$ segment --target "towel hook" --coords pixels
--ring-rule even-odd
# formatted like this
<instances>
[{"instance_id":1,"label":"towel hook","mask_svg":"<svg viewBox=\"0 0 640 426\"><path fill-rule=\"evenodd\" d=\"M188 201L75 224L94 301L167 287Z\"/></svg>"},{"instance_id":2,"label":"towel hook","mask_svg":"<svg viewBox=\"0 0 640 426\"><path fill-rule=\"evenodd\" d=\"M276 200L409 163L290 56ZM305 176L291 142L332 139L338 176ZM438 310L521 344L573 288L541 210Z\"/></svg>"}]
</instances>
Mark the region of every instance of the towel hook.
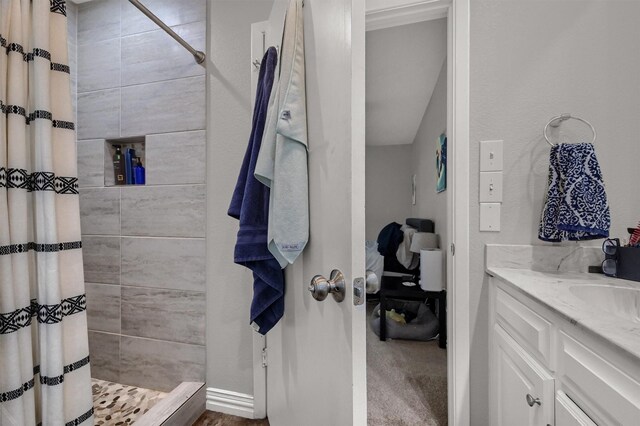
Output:
<instances>
[{"instance_id":1,"label":"towel hook","mask_svg":"<svg viewBox=\"0 0 640 426\"><path fill-rule=\"evenodd\" d=\"M546 141L552 147L557 146L549 140L547 133L548 128L551 127L557 128L561 123L570 119L574 119L584 123L590 127L593 134L593 139L591 143L594 144L597 136L596 131L593 125L586 120L582 119L583 118L573 116L569 113L564 113L560 115L555 117L554 117L548 122L544 128L543 134Z\"/></svg>"}]
</instances>

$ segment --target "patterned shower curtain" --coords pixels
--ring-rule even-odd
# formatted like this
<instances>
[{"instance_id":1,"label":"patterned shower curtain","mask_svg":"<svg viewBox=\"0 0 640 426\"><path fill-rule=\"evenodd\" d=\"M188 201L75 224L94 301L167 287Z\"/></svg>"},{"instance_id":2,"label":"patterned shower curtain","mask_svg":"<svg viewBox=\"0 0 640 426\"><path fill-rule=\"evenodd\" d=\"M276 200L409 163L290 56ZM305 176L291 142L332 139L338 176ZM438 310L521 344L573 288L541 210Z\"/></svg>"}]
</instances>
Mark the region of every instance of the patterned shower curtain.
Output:
<instances>
[{"instance_id":1,"label":"patterned shower curtain","mask_svg":"<svg viewBox=\"0 0 640 426\"><path fill-rule=\"evenodd\" d=\"M67 45L66 8L64 0L0 0L0 138L0 426L23 426L40 424L47 426L93 424L93 416L81 244L74 119L72 109Z\"/></svg>"}]
</instances>

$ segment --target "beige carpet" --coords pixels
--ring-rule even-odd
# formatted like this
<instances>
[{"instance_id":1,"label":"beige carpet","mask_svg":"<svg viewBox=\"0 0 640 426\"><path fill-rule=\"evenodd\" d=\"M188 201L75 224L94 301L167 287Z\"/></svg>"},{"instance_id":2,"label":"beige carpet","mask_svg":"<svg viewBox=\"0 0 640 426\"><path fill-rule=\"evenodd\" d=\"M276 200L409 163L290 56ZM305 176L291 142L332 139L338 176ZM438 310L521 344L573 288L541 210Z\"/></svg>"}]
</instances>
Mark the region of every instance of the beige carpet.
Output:
<instances>
[{"instance_id":1,"label":"beige carpet","mask_svg":"<svg viewBox=\"0 0 640 426\"><path fill-rule=\"evenodd\" d=\"M368 322L374 305L368 303L367 336L368 426L380 426L447 425L447 367L446 350L439 348L437 341L423 342L400 340L388 340L382 343L372 330Z\"/></svg>"}]
</instances>

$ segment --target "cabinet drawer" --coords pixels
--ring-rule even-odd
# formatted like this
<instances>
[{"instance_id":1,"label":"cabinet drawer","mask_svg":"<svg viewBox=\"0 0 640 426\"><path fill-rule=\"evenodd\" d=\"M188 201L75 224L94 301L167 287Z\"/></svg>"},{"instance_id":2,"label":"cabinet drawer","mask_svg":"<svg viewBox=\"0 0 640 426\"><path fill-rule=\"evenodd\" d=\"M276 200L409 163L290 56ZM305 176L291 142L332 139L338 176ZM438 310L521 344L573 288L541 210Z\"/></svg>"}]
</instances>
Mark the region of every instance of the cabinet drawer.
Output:
<instances>
[{"instance_id":1,"label":"cabinet drawer","mask_svg":"<svg viewBox=\"0 0 640 426\"><path fill-rule=\"evenodd\" d=\"M555 417L556 421L555 426L598 426L562 391L558 391L556 395L555 408Z\"/></svg>"},{"instance_id":2,"label":"cabinet drawer","mask_svg":"<svg viewBox=\"0 0 640 426\"><path fill-rule=\"evenodd\" d=\"M623 426L637 424L640 417L640 383L571 337L561 332L558 365L558 376L567 395L584 409L590 417L600 424L615 425Z\"/></svg>"},{"instance_id":3,"label":"cabinet drawer","mask_svg":"<svg viewBox=\"0 0 640 426\"><path fill-rule=\"evenodd\" d=\"M531 354L543 363L547 367L551 368L551 323L543 318L500 288L496 288L496 321L512 334L516 341L531 351Z\"/></svg>"}]
</instances>

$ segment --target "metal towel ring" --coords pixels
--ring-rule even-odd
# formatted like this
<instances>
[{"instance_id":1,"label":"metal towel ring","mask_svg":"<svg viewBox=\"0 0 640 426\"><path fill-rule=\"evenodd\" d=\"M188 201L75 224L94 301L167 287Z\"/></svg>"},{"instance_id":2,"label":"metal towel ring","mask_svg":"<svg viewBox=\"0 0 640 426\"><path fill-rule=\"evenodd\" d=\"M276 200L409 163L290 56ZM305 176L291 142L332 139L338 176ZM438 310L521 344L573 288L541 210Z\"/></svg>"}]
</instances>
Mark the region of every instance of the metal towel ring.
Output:
<instances>
[{"instance_id":1,"label":"metal towel ring","mask_svg":"<svg viewBox=\"0 0 640 426\"><path fill-rule=\"evenodd\" d=\"M596 131L593 125L587 121L581 118L573 116L569 113L565 113L558 116L554 117L548 122L544 128L543 134L545 139L550 146L556 146L556 144L552 143L547 135L547 131L550 126L555 128L559 126L562 122L570 119L574 119L584 123L590 127L592 131L593 135L593 139L591 143L594 144L597 136Z\"/></svg>"}]
</instances>

